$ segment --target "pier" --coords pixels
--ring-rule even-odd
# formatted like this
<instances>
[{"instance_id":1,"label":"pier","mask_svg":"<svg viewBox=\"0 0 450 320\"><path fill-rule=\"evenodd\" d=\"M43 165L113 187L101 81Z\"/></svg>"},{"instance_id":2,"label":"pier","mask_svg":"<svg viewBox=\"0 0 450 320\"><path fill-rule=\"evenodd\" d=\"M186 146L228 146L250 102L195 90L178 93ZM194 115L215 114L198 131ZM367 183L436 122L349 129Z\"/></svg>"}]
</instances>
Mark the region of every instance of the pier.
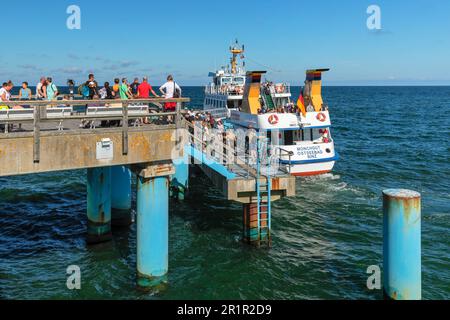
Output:
<instances>
[{"instance_id":1,"label":"pier","mask_svg":"<svg viewBox=\"0 0 450 320\"><path fill-rule=\"evenodd\" d=\"M254 136L257 151L254 162L234 144L235 137L220 134L221 148L211 148L211 140L218 138L213 134L206 134L197 124L187 121L184 117L183 103L190 102L188 98L168 99L154 98L134 100L75 100L53 101L20 101L2 103L11 107L16 105L29 106L23 109L0 110L0 123L3 127L0 137L0 159L5 165L0 167L0 176L9 176L66 170L87 169L87 244L93 244L110 240L112 236L112 225L126 226L131 224L131 174L137 175L137 286L145 288L152 287L162 280L168 271L168 238L169 226L168 217L169 193L181 200L188 195L190 165L198 166L227 200L242 203L243 240L253 245L271 244L271 202L295 194L295 177L277 168L271 168L271 163L264 154L263 137ZM177 109L173 112L158 112L156 106L165 102L177 102ZM100 121L110 121L121 122L119 126L99 126ZM10 125L21 123L21 130L11 130ZM80 128L81 121L89 124L87 128ZM149 118L149 124L143 124L141 118Z\"/></svg>"}]
</instances>

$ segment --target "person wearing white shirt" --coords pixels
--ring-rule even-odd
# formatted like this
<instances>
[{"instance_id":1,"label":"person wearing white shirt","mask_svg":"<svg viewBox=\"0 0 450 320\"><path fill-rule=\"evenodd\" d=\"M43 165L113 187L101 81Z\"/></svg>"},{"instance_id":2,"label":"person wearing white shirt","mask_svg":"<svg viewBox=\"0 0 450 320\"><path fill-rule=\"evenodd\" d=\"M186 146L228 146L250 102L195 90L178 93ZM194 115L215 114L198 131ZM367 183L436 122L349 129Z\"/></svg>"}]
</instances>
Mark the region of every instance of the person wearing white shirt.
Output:
<instances>
[{"instance_id":1,"label":"person wearing white shirt","mask_svg":"<svg viewBox=\"0 0 450 320\"><path fill-rule=\"evenodd\" d=\"M181 89L178 84L173 81L173 79L172 75L169 75L167 78L167 82L160 87L159 89L163 96L168 99L170 98L174 98L174 94L177 89L180 97L181 95Z\"/></svg>"},{"instance_id":2,"label":"person wearing white shirt","mask_svg":"<svg viewBox=\"0 0 450 320\"><path fill-rule=\"evenodd\" d=\"M167 77L167 82L160 87L159 89L162 94L164 98L168 99L181 97L181 89L178 84L174 82L172 74ZM164 111L168 112L172 112L176 110L177 102L166 102L164 105ZM168 117L169 122L172 122L172 116Z\"/></svg>"}]
</instances>

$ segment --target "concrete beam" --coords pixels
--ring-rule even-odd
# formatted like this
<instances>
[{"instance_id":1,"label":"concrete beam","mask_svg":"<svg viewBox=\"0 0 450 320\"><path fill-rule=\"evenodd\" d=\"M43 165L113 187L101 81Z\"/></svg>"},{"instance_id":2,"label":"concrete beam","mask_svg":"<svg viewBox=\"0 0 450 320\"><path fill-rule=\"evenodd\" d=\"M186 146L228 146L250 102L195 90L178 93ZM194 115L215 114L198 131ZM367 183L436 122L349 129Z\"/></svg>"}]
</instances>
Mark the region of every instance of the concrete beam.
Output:
<instances>
[{"instance_id":1,"label":"concrete beam","mask_svg":"<svg viewBox=\"0 0 450 320\"><path fill-rule=\"evenodd\" d=\"M173 149L175 145L175 128L160 128L130 129L128 136L128 152L125 156L122 152L122 132L120 128L99 130L70 130L70 132L42 132L40 140L40 161L35 163L33 157L33 136L29 134L14 134L6 135L0 138L0 162L8 165L0 166L0 176L5 176L54 171L133 164L153 162L171 159ZM97 159L97 143L103 139L110 139L113 146L112 159Z\"/></svg>"},{"instance_id":2,"label":"concrete beam","mask_svg":"<svg viewBox=\"0 0 450 320\"><path fill-rule=\"evenodd\" d=\"M238 178L228 179L219 173L215 171L206 165L199 165L202 170L212 182L214 186L222 192L226 199L246 204L251 203L256 197L256 179L252 178ZM271 177L272 182L271 201L278 200L283 197L295 196L295 177L290 175L285 175L283 176L277 176ZM260 183L266 183L266 179L264 178L260 179Z\"/></svg>"}]
</instances>

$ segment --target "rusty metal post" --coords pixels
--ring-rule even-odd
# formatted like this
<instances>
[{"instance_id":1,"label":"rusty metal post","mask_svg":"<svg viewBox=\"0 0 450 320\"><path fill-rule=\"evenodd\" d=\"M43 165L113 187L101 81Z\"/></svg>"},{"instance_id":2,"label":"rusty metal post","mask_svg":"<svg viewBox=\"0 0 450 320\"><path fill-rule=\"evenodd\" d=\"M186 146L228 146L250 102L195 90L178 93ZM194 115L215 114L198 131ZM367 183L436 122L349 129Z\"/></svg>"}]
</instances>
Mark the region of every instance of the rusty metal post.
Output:
<instances>
[{"instance_id":1,"label":"rusty metal post","mask_svg":"<svg viewBox=\"0 0 450 320\"><path fill-rule=\"evenodd\" d=\"M160 285L166 281L165 276L168 271L168 206L169 184L169 176L145 177L139 174L137 185L137 283L140 288L147 289Z\"/></svg>"},{"instance_id":2,"label":"rusty metal post","mask_svg":"<svg viewBox=\"0 0 450 320\"><path fill-rule=\"evenodd\" d=\"M383 191L383 270L384 274L383 281L383 289L385 298L397 300L421 300L421 204L420 193L414 191L402 189L388 189Z\"/></svg>"},{"instance_id":3,"label":"rusty metal post","mask_svg":"<svg viewBox=\"0 0 450 320\"><path fill-rule=\"evenodd\" d=\"M88 219L87 226L87 243L90 244L98 243L110 240L112 236L111 231L111 171L110 167L102 167L98 168L91 168L87 169L87 215Z\"/></svg>"},{"instance_id":4,"label":"rusty metal post","mask_svg":"<svg viewBox=\"0 0 450 320\"><path fill-rule=\"evenodd\" d=\"M111 204L112 226L128 226L132 223L131 214L131 172L127 166L112 166L111 169Z\"/></svg>"}]
</instances>

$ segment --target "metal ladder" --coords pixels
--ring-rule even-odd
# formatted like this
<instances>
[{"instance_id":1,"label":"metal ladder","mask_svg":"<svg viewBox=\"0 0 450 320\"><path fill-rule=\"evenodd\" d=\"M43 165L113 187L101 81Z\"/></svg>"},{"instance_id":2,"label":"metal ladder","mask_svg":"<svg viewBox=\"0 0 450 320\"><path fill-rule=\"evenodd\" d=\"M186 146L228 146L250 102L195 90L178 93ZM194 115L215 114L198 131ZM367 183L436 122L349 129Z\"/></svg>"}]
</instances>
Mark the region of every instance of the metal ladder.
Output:
<instances>
[{"instance_id":1,"label":"metal ladder","mask_svg":"<svg viewBox=\"0 0 450 320\"><path fill-rule=\"evenodd\" d=\"M257 145L257 163L256 182L257 204L258 232L258 241L259 243L267 241L270 247L271 213L271 184L270 169L271 171L269 156L268 157L269 145L267 138L258 136ZM260 179L265 177L261 173L261 165L263 145L266 145L267 155L266 154L267 162L267 172L265 176L266 181L265 183L261 183ZM264 197L266 197L266 201L264 201Z\"/></svg>"}]
</instances>

